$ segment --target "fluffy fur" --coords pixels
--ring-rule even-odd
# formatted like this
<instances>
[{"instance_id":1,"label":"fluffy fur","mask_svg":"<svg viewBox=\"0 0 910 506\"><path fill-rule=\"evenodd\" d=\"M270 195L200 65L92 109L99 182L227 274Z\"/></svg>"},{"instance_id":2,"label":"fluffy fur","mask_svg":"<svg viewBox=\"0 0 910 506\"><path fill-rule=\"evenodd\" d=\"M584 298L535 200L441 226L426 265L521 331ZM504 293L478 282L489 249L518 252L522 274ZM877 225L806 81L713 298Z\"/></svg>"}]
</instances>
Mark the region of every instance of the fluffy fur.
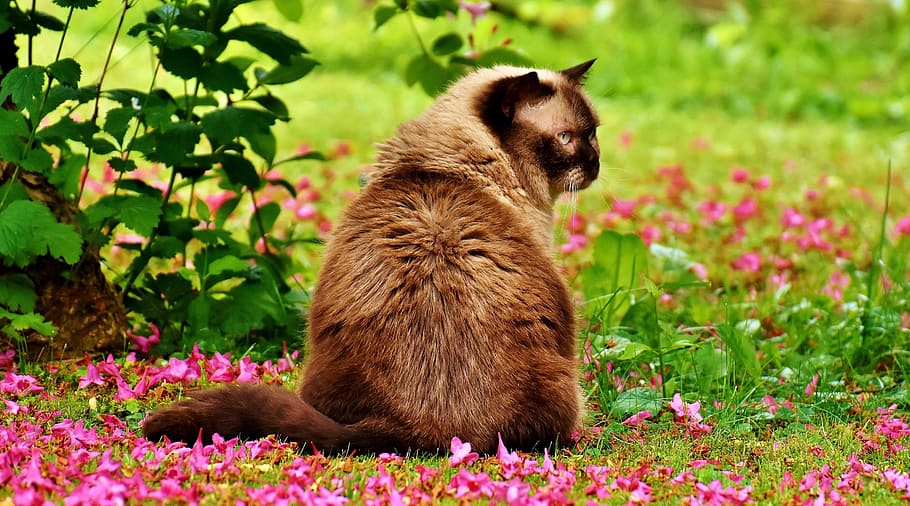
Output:
<instances>
[{"instance_id":1,"label":"fluffy fur","mask_svg":"<svg viewBox=\"0 0 910 506\"><path fill-rule=\"evenodd\" d=\"M208 440L213 432L254 438L274 434L326 452L353 449L376 451L446 448L455 435L485 452L495 451L498 433L510 447L527 448L566 439L582 424L583 402L578 378L574 315L567 288L551 257L553 201L561 191L585 188L598 174L597 118L579 83L592 61L561 72L505 67L480 70L457 81L423 116L400 126L397 136L381 146L372 180L348 208L328 244L310 312L308 355L298 395L280 387L236 386L195 393L190 398L150 414L142 429L148 438L194 441L200 433Z\"/></svg>"}]
</instances>

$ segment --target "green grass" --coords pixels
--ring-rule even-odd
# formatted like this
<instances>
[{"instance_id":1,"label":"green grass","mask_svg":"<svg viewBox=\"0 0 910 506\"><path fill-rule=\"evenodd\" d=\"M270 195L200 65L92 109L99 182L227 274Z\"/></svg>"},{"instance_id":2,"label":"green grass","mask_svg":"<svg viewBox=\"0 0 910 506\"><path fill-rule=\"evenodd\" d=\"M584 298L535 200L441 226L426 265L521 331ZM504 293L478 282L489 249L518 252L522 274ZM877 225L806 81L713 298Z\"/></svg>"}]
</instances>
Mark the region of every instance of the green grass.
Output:
<instances>
[{"instance_id":1,"label":"green grass","mask_svg":"<svg viewBox=\"0 0 910 506\"><path fill-rule=\"evenodd\" d=\"M579 232L593 241L603 229L640 234L648 225L664 232L658 243L679 250L708 269L707 284L672 288L669 283L690 280L685 270L651 256L648 276L670 300L659 303L654 311L665 352L661 363L651 350L612 360L612 370L589 368L590 426L603 431L557 454L559 461L579 473L569 498L585 501L586 466L610 466L610 481L645 468L657 502L678 503L693 490L668 484L675 473L691 470L699 483L732 482L729 473L745 475L758 504L796 503L797 485L786 485L787 472L798 482L828 464L836 480L853 451L878 468L910 469L910 453L862 449L874 434L879 406L909 407L907 329L901 318L908 313L910 238L895 234L894 222L910 213L906 169L910 162L910 74L900 71L910 55L909 16L871 2L858 22L821 22L809 3L770 2L747 18L734 5L726 11L689 10L675 2L523 2L517 11L525 23L494 14L473 27L464 13L455 21L416 21L421 37L428 41L449 30L473 31L479 44L497 44L507 37L537 64L558 69L597 56L587 84L601 117L602 177L580 196L576 206L560 203L557 234L561 245L569 234L569 216L576 212L587 225ZM379 142L393 135L397 124L422 112L433 101L418 87L406 88L402 75L408 60L420 50L403 16L373 33L371 11L361 2L307 2L300 23L283 20L262 0L243 7L240 22L266 21L298 37L322 65L298 84L273 89L291 108L293 120L277 129L280 150L289 155L302 143L329 154L349 145L351 154L289 168L288 179L309 175L323 196L315 205L332 221L338 216ZM64 362L58 375L35 363L27 367L54 396L48 399L25 397L33 411L53 413L40 423L44 429L63 419L84 420L100 428L99 415L114 413L135 432L144 413L183 394L183 385L161 385L147 396L122 403L113 400L114 386L76 391L77 365ZM286 449L244 463L241 473L226 480L199 472L191 478L217 487L208 500L217 504L241 497L243 486L281 483L296 455ZM586 267L597 258L590 247L559 255L589 326L582 337L607 346L626 340L647 341L632 329L607 326L581 297ZM397 480L456 503L447 487L457 470L447 468L447 457L418 456L386 465ZM783 238L780 221L786 207L851 230L843 239L825 232L837 251L804 251ZM85 65L84 80L91 81L101 66L113 26L113 2L109 14L78 19L66 47L85 47L76 57ZM139 40L121 40L105 87L140 87L149 81L153 60ZM320 485L341 476L351 498L361 502L367 478L377 476L376 458L321 459ZM707 199L733 206L747 198L756 198L757 215L743 222L745 237L731 242L737 223L728 215L713 226L703 225L697 207ZM689 403L699 399L711 433L693 438L674 418L656 378L660 372L668 397L679 391ZM899 494L870 475L856 501L878 504L899 503ZM675 204L666 196L671 185L659 169L679 164L692 187ZM772 185L765 193L730 180L734 166L770 178ZM319 264L319 248L301 248L305 284L311 284ZM740 271L731 265L746 252L758 252L765 263L759 272ZM771 258L790 261L786 290L771 283ZM621 425L622 420L645 407L654 408L654 418L640 430ZM614 199L641 201L630 220L610 216ZM850 278L840 300L826 293L836 272ZM442 477L417 486L417 465L441 469ZM43 62L54 53L56 40L40 39L34 54ZM640 405L616 407L635 386L645 390ZM470 468L497 476L499 464L491 457ZM129 11L128 27L155 3L145 0ZM879 260L892 285L885 289L874 275ZM771 413L762 397L794 404ZM762 365L759 378L747 373L750 356ZM692 224L692 232L671 232L669 222ZM819 373L818 393L805 394L805 386ZM617 491L608 503L624 504L629 494ZM133 442L117 440L117 452L127 453ZM891 200L885 216L885 193L890 183ZM754 335L745 331L753 321L761 325ZM883 224L886 231L881 258L878 253ZM134 386L139 378L130 371L124 377ZM41 450L64 458L49 445ZM128 470L139 464L125 459Z\"/></svg>"}]
</instances>

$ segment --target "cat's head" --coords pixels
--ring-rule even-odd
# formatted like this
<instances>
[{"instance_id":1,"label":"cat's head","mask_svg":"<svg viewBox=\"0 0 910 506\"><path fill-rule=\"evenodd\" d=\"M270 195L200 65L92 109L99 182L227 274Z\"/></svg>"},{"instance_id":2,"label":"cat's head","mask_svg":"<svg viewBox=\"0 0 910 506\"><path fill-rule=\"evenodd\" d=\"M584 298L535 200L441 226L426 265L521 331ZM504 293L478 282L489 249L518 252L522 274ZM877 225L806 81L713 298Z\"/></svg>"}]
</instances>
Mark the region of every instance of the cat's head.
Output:
<instances>
[{"instance_id":1,"label":"cat's head","mask_svg":"<svg viewBox=\"0 0 910 506\"><path fill-rule=\"evenodd\" d=\"M504 150L526 167L535 167L546 175L552 196L564 191L575 191L588 187L599 174L599 148L595 130L599 123L597 115L582 88L582 82L587 71L595 61L591 60L559 72L531 70L521 71L516 75L503 77L492 83L476 105L480 118L499 140Z\"/></svg>"}]
</instances>

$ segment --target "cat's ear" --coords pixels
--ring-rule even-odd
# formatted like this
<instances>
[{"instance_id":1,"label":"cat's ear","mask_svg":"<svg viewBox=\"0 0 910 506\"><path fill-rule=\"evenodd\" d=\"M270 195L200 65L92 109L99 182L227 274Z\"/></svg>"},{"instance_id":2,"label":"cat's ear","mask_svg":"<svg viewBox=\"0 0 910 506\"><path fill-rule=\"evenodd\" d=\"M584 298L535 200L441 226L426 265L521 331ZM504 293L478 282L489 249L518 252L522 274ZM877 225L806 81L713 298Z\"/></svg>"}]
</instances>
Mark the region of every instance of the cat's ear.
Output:
<instances>
[{"instance_id":1,"label":"cat's ear","mask_svg":"<svg viewBox=\"0 0 910 506\"><path fill-rule=\"evenodd\" d=\"M507 120L512 121L517 110L522 104L529 104L551 95L554 91L549 86L540 82L539 77L536 71L532 71L523 75L505 79L501 84L503 92L500 104L502 114Z\"/></svg>"},{"instance_id":2,"label":"cat's ear","mask_svg":"<svg viewBox=\"0 0 910 506\"><path fill-rule=\"evenodd\" d=\"M587 72L596 60L595 58L575 66L560 71L560 73L573 83L581 83L586 76Z\"/></svg>"}]
</instances>

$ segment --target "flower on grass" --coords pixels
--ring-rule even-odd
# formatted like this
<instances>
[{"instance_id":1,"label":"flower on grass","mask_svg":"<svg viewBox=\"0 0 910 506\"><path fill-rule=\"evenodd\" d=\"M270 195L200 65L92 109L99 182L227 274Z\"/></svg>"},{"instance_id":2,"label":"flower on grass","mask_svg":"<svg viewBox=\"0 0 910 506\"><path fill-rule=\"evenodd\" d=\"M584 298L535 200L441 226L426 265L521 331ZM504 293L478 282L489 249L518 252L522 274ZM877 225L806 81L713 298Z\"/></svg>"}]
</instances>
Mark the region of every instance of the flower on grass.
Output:
<instances>
[{"instance_id":1,"label":"flower on grass","mask_svg":"<svg viewBox=\"0 0 910 506\"><path fill-rule=\"evenodd\" d=\"M100 386L104 386L104 381L101 377L97 368L90 360L86 367L86 374L79 378L79 388L86 388L87 386L92 384Z\"/></svg>"},{"instance_id":2,"label":"flower on grass","mask_svg":"<svg viewBox=\"0 0 910 506\"><path fill-rule=\"evenodd\" d=\"M644 410L632 415L622 422L622 425L633 427L643 427L647 424L646 420L652 418L653 414L650 410Z\"/></svg>"},{"instance_id":3,"label":"flower on grass","mask_svg":"<svg viewBox=\"0 0 910 506\"><path fill-rule=\"evenodd\" d=\"M139 351L143 353L149 353L152 346L160 342L160 329L153 323L149 322L149 326L151 329L151 334L147 336L143 336L127 331L127 335L133 340L132 348L131 349Z\"/></svg>"},{"instance_id":4,"label":"flower on grass","mask_svg":"<svg viewBox=\"0 0 910 506\"><path fill-rule=\"evenodd\" d=\"M479 457L478 453L471 451L471 444L468 442L463 442L457 437L453 437L451 441L451 452L452 454L449 460L449 465L452 467L456 467L463 464L470 467Z\"/></svg>"},{"instance_id":5,"label":"flower on grass","mask_svg":"<svg viewBox=\"0 0 910 506\"><path fill-rule=\"evenodd\" d=\"M895 234L910 237L910 214L907 214L898 220L894 227Z\"/></svg>"},{"instance_id":6,"label":"flower on grass","mask_svg":"<svg viewBox=\"0 0 910 506\"><path fill-rule=\"evenodd\" d=\"M29 375L18 375L12 371L7 371L4 376L3 380L0 380L0 392L11 394L18 396L22 396L43 391L45 388L38 384L37 379Z\"/></svg>"},{"instance_id":7,"label":"flower on grass","mask_svg":"<svg viewBox=\"0 0 910 506\"><path fill-rule=\"evenodd\" d=\"M701 423L703 419L700 413L700 400L693 403L687 403L682 400L680 394L677 392L669 403L669 407L676 413L677 422L682 423L688 430L690 434L695 437L699 437L704 434L711 432L711 427L706 424Z\"/></svg>"},{"instance_id":8,"label":"flower on grass","mask_svg":"<svg viewBox=\"0 0 910 506\"><path fill-rule=\"evenodd\" d=\"M814 395L817 390L819 378L820 378L820 373L816 373L807 385L804 390L805 395L809 396Z\"/></svg>"},{"instance_id":9,"label":"flower on grass","mask_svg":"<svg viewBox=\"0 0 910 506\"><path fill-rule=\"evenodd\" d=\"M761 255L757 252L751 252L740 255L732 264L733 270L743 271L758 272L761 267Z\"/></svg>"}]
</instances>

